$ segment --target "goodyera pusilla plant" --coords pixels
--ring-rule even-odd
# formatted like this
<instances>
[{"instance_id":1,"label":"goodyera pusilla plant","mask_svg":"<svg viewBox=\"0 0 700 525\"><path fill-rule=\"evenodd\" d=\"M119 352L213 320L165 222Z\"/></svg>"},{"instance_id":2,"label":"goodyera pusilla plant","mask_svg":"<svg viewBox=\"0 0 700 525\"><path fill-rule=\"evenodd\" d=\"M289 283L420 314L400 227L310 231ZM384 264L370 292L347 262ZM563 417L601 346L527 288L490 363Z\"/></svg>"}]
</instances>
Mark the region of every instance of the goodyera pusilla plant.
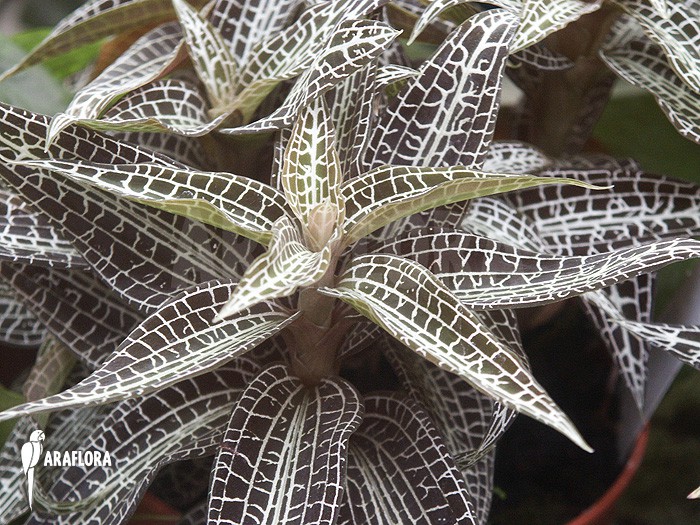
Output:
<instances>
[{"instance_id":1,"label":"goodyera pusilla plant","mask_svg":"<svg viewBox=\"0 0 700 525\"><path fill-rule=\"evenodd\" d=\"M0 456L0 525L30 511L19 448L36 428L45 430L44 450L109 452L111 465L37 466L28 524L115 524L127 522L154 478L179 491L186 524L483 524L489 514L495 445L517 411L551 426L588 451L587 442L530 373L513 310L580 296L612 354L622 381L642 407L648 344L657 346L700 368L699 329L651 322L652 273L666 264L700 255L700 187L643 171L634 161L579 153L604 106L616 75L650 92L681 135L700 143L700 2L696 0L493 0L488 4L456 0L92 0L62 23L5 77L81 46L105 39L113 58L84 73L73 100L62 113L48 117L0 104L0 170L4 208L0 262L3 342L40 349L23 386L26 402L0 414L1 419L19 418ZM493 140L504 74L524 93L520 105L499 123L507 140ZM391 364L401 386L374 392L358 385L376 369L377 358ZM407 45L417 40L433 45L428 59L406 59ZM343 379L351 362L360 380Z\"/></svg>"}]
</instances>

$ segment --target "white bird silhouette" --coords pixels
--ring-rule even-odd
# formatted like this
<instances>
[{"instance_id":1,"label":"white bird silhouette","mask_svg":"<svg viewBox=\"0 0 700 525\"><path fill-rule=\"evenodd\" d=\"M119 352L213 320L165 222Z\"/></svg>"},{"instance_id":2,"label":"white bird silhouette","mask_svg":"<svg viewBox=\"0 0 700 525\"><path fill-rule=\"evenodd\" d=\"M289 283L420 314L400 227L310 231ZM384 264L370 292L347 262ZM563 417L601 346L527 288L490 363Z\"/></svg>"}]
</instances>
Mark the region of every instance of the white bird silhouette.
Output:
<instances>
[{"instance_id":1,"label":"white bird silhouette","mask_svg":"<svg viewBox=\"0 0 700 525\"><path fill-rule=\"evenodd\" d=\"M42 441L45 437L44 432L40 430L35 430L30 434L29 441L24 444L21 449L21 458L24 472L27 479L27 491L30 508L32 510L33 500L34 478L34 468L39 462L43 449Z\"/></svg>"}]
</instances>

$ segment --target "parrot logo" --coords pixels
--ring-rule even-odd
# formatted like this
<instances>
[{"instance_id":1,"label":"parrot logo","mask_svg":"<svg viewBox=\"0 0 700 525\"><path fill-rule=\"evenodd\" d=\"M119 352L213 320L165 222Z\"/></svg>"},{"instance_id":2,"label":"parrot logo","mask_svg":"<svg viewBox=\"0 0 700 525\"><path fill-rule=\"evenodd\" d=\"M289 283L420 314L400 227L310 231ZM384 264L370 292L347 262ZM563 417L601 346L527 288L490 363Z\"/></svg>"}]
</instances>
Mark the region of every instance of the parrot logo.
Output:
<instances>
[{"instance_id":1,"label":"parrot logo","mask_svg":"<svg viewBox=\"0 0 700 525\"><path fill-rule=\"evenodd\" d=\"M39 463L43 449L43 441L45 437L44 432L40 430L34 430L30 435L28 442L24 443L21 449L21 457L23 469L27 480L27 492L30 509L32 509L33 502L34 480L34 468Z\"/></svg>"}]
</instances>

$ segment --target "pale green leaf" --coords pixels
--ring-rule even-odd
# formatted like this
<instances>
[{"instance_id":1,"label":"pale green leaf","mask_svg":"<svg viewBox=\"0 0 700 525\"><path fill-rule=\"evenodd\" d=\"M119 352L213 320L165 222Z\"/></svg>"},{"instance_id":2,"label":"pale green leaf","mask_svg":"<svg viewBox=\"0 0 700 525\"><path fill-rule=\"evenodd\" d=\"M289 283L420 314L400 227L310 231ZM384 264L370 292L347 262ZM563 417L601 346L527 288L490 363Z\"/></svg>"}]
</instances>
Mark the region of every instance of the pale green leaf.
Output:
<instances>
[{"instance_id":1,"label":"pale green leaf","mask_svg":"<svg viewBox=\"0 0 700 525\"><path fill-rule=\"evenodd\" d=\"M288 296L295 292L299 287L311 285L321 279L328 269L331 257L330 247L326 247L318 252L312 252L304 246L300 233L288 217L283 217L274 226L272 239L268 250L252 263L242 278L232 296L216 317L216 321L224 319L264 300Z\"/></svg>"},{"instance_id":2,"label":"pale green leaf","mask_svg":"<svg viewBox=\"0 0 700 525\"><path fill-rule=\"evenodd\" d=\"M344 207L339 198L339 190L342 177L340 162L336 148L333 125L322 97L318 97L302 113L297 120L285 152L281 176L281 182L288 203L304 226L306 234L312 239L318 241L315 246L320 250L334 231L336 226L344 217Z\"/></svg>"},{"instance_id":3,"label":"pale green leaf","mask_svg":"<svg viewBox=\"0 0 700 525\"><path fill-rule=\"evenodd\" d=\"M546 184L569 184L596 189L604 189L571 179L509 174L497 174L474 171L462 166L435 168L384 166L347 181L341 186L341 193L346 205L346 219L343 226L346 244L351 244L375 230L398 219L432 208L468 199Z\"/></svg>"},{"instance_id":4,"label":"pale green leaf","mask_svg":"<svg viewBox=\"0 0 700 525\"><path fill-rule=\"evenodd\" d=\"M172 0L178 16L196 72L204 84L212 106L212 110L214 114L222 110L232 101L234 91L236 87L237 64L228 44L212 24L205 19L191 6L184 0Z\"/></svg>"}]
</instances>

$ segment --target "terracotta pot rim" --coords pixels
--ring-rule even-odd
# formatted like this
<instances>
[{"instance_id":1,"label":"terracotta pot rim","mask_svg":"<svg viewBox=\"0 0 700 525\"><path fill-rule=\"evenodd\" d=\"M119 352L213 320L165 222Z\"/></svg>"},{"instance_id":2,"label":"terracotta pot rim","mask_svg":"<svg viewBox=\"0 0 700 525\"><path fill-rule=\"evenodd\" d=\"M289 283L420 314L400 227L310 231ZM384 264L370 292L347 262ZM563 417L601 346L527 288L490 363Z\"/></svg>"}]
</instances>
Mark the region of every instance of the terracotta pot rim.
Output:
<instances>
[{"instance_id":1,"label":"terracotta pot rim","mask_svg":"<svg viewBox=\"0 0 700 525\"><path fill-rule=\"evenodd\" d=\"M633 449L623 469L614 482L598 500L575 518L565 525L600 525L608 522L607 519L610 518L617 502L624 491L628 486L636 473L641 463L645 453L649 436L649 426L647 423L640 433Z\"/></svg>"}]
</instances>

